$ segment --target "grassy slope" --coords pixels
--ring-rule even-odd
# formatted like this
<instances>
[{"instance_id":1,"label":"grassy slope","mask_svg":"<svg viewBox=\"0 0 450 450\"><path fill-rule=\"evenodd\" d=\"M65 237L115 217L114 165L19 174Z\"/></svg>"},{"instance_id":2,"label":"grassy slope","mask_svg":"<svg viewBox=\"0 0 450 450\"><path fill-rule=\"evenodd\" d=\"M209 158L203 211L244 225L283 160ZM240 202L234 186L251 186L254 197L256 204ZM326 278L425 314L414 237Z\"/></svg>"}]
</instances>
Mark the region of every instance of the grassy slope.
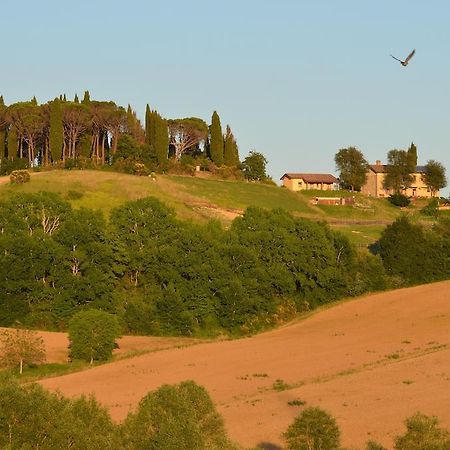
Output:
<instances>
[{"instance_id":1,"label":"grassy slope","mask_svg":"<svg viewBox=\"0 0 450 450\"><path fill-rule=\"evenodd\" d=\"M226 226L237 213L252 205L270 208L283 208L297 215L314 219L327 221L340 229L354 241L360 243L369 243L376 239L385 224L395 219L400 212L383 200L367 198L358 194L356 199L358 207L348 206L314 206L310 204L311 198L324 193L312 191L301 193L294 193L280 187L252 183L206 179L178 176L158 176L156 183L147 177L140 177L119 173L85 170L87 171L57 171L36 173L32 175L31 182L20 186L13 186L6 182L0 183L0 199L8 196L15 192L31 192L48 191L57 192L70 201L75 208L82 206L102 210L107 216L112 209L126 201L153 195L175 209L180 218L202 222L212 217L218 217ZM70 200L70 190L84 194L80 199Z\"/></svg>"}]
</instances>

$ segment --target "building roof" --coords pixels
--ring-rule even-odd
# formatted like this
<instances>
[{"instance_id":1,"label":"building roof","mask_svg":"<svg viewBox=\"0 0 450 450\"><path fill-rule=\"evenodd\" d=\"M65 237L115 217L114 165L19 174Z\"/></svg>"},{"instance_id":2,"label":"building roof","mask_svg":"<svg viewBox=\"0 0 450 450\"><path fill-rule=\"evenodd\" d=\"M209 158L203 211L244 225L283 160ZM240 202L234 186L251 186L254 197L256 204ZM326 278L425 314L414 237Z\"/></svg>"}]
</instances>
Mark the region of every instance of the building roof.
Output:
<instances>
[{"instance_id":1,"label":"building roof","mask_svg":"<svg viewBox=\"0 0 450 450\"><path fill-rule=\"evenodd\" d=\"M338 182L337 178L330 174L305 173L285 173L280 179L288 178L289 179L301 179L307 183L317 183L332 184Z\"/></svg>"},{"instance_id":2,"label":"building roof","mask_svg":"<svg viewBox=\"0 0 450 450\"><path fill-rule=\"evenodd\" d=\"M370 169L376 173L386 173L387 171L387 165L383 164L373 164L369 165ZM416 166L414 173L425 173L426 171L426 166Z\"/></svg>"}]
</instances>

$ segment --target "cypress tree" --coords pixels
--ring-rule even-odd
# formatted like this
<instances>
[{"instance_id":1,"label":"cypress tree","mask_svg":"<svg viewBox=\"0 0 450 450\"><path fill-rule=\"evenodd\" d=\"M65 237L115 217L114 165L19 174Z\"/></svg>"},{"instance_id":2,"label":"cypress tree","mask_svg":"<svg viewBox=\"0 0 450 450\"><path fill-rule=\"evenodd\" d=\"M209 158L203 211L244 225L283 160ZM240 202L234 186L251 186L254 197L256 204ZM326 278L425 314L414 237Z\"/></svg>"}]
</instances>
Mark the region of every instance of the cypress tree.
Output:
<instances>
[{"instance_id":1,"label":"cypress tree","mask_svg":"<svg viewBox=\"0 0 450 450\"><path fill-rule=\"evenodd\" d=\"M37 106L38 103L37 100L35 96L34 95L31 101L31 104L35 106Z\"/></svg>"},{"instance_id":2,"label":"cypress tree","mask_svg":"<svg viewBox=\"0 0 450 450\"><path fill-rule=\"evenodd\" d=\"M74 101L74 103L79 103L79 99L77 94L75 94Z\"/></svg>"},{"instance_id":3,"label":"cypress tree","mask_svg":"<svg viewBox=\"0 0 450 450\"><path fill-rule=\"evenodd\" d=\"M219 116L215 110L212 116L212 119L210 129L210 152L212 161L218 166L222 165L224 161L224 144L221 125Z\"/></svg>"},{"instance_id":4,"label":"cypress tree","mask_svg":"<svg viewBox=\"0 0 450 450\"><path fill-rule=\"evenodd\" d=\"M416 168L417 164L417 158L418 160L417 152L417 148L413 142L411 142L411 144L408 150L408 158L410 161L412 167Z\"/></svg>"},{"instance_id":5,"label":"cypress tree","mask_svg":"<svg viewBox=\"0 0 450 450\"><path fill-rule=\"evenodd\" d=\"M3 157L7 156L6 151L6 130L4 122L4 113L5 107L3 97L4 96L0 96L0 162Z\"/></svg>"},{"instance_id":6,"label":"cypress tree","mask_svg":"<svg viewBox=\"0 0 450 450\"><path fill-rule=\"evenodd\" d=\"M50 121L49 140L50 154L55 158L59 158L61 154L63 146L64 141L62 112L61 103L57 98L52 102L50 102Z\"/></svg>"},{"instance_id":7,"label":"cypress tree","mask_svg":"<svg viewBox=\"0 0 450 450\"><path fill-rule=\"evenodd\" d=\"M155 111L154 126L155 131L153 145L154 149L157 159L158 163L160 164L167 160L168 156L169 138L167 121L164 119Z\"/></svg>"},{"instance_id":8,"label":"cypress tree","mask_svg":"<svg viewBox=\"0 0 450 450\"><path fill-rule=\"evenodd\" d=\"M8 132L7 137L7 148L8 158L12 160L14 160L17 156L18 146L18 142L17 133L14 127L11 127Z\"/></svg>"},{"instance_id":9,"label":"cypress tree","mask_svg":"<svg viewBox=\"0 0 450 450\"><path fill-rule=\"evenodd\" d=\"M66 94L63 94L63 101L66 102L67 102Z\"/></svg>"},{"instance_id":10,"label":"cypress tree","mask_svg":"<svg viewBox=\"0 0 450 450\"><path fill-rule=\"evenodd\" d=\"M239 160L238 147L234 136L229 125L227 125L226 132L224 139L224 165L231 167L239 165Z\"/></svg>"},{"instance_id":11,"label":"cypress tree","mask_svg":"<svg viewBox=\"0 0 450 450\"><path fill-rule=\"evenodd\" d=\"M88 90L86 90L84 94L83 101L82 99L82 104L88 105L90 102L90 94Z\"/></svg>"},{"instance_id":12,"label":"cypress tree","mask_svg":"<svg viewBox=\"0 0 450 450\"><path fill-rule=\"evenodd\" d=\"M145 120L145 142L150 145L152 145L152 126L153 114L150 108L149 104L146 105Z\"/></svg>"}]
</instances>

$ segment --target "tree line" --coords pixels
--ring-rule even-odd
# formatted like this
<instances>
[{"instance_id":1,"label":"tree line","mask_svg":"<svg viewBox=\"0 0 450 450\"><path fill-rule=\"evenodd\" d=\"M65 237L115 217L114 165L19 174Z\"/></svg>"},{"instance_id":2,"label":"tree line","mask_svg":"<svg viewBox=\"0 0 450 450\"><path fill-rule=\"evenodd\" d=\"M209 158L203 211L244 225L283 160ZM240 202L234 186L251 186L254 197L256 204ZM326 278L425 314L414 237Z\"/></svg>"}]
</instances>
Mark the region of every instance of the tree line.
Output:
<instances>
[{"instance_id":1,"label":"tree line","mask_svg":"<svg viewBox=\"0 0 450 450\"><path fill-rule=\"evenodd\" d=\"M253 332L275 325L317 305L339 298L385 287L381 259L369 255L359 255L347 239L324 224L294 217L282 210L269 211L251 207L226 230L216 221L201 226L178 220L173 211L152 197L129 202L113 210L107 222L99 211L87 209L72 209L70 204L55 194L42 192L38 194L18 194L0 202L0 325L11 326L18 321L29 326L53 329L65 329L71 317L80 310L94 308L117 314L127 333L200 335L224 332L238 334Z\"/></svg>"},{"instance_id":2,"label":"tree line","mask_svg":"<svg viewBox=\"0 0 450 450\"><path fill-rule=\"evenodd\" d=\"M384 188L398 194L403 190L411 186L415 179L412 174L416 172L417 164L417 148L413 142L407 150L392 149L388 152L387 156L386 175L384 179ZM352 191L360 191L362 187L366 183L369 164L360 150L354 147L339 149L335 156L335 161L336 167L340 174L340 178L341 186ZM441 189L447 186L447 181L445 173L445 168L440 162L433 160L429 160L425 166L425 170L422 176L424 182L430 190L433 197Z\"/></svg>"},{"instance_id":3,"label":"tree line","mask_svg":"<svg viewBox=\"0 0 450 450\"><path fill-rule=\"evenodd\" d=\"M7 173L5 169L56 165L71 167L76 164L89 163L95 166L101 166L114 163L122 139L137 148L144 160L153 162L155 166L164 167L170 157L178 161L184 155L202 153L217 166L237 167L240 163L238 146L230 126L223 132L218 113L214 110L210 126L202 119L194 117L175 119L165 119L147 104L144 127L129 104L127 109L111 101L92 101L88 90L80 101L76 94L72 102L62 95L44 104L38 104L35 97L29 101L6 105L0 96L0 167L4 166L2 172Z\"/></svg>"},{"instance_id":4,"label":"tree line","mask_svg":"<svg viewBox=\"0 0 450 450\"><path fill-rule=\"evenodd\" d=\"M36 384L21 386L12 380L0 381L0 448L16 449L23 448L48 450L69 448L106 450L118 448L126 450L180 450L238 450L243 448L231 442L227 435L222 418L215 408L207 391L192 381L185 381L175 385L164 385L146 395L140 402L136 412L129 413L123 423L115 425L107 411L93 398L67 399L58 394L48 392ZM282 436L288 450L345 450L341 445L341 432L334 416L320 408L310 406L303 409L289 426ZM395 437L393 449L398 450L447 450L450 446L450 432L441 426L437 417L417 413L405 420L406 429L404 433ZM387 450L382 445L372 440L365 445L365 450Z\"/></svg>"}]
</instances>

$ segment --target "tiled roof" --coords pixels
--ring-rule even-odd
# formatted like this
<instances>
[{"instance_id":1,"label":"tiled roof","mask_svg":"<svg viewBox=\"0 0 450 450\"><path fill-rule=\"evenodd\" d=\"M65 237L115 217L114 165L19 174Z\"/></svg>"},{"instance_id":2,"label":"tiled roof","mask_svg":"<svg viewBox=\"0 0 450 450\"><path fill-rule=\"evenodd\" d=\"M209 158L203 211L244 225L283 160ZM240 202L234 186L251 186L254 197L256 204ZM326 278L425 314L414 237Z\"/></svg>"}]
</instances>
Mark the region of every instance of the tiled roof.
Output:
<instances>
[{"instance_id":1,"label":"tiled roof","mask_svg":"<svg viewBox=\"0 0 450 450\"><path fill-rule=\"evenodd\" d=\"M286 178L293 179L301 179L308 183L319 183L332 184L338 182L337 178L330 174L303 173L285 173L280 179Z\"/></svg>"},{"instance_id":2,"label":"tiled roof","mask_svg":"<svg viewBox=\"0 0 450 450\"><path fill-rule=\"evenodd\" d=\"M387 165L382 164L378 165L377 164L373 164L368 166L376 173L386 173L386 171ZM416 166L414 174L415 173L425 173L426 169L426 166Z\"/></svg>"}]
</instances>

